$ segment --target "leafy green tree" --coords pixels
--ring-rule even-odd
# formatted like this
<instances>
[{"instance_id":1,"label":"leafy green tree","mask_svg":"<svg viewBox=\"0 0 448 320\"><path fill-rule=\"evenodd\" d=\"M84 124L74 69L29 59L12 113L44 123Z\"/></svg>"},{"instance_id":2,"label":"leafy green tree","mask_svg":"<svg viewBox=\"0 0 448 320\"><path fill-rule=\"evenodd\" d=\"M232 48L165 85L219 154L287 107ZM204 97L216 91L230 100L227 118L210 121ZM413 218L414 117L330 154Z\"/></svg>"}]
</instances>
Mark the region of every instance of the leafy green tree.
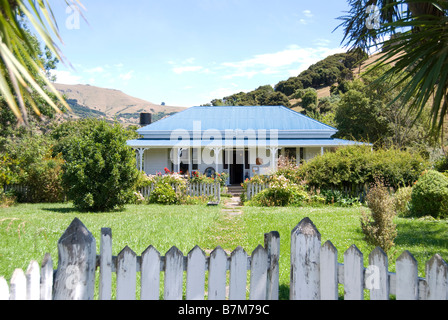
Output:
<instances>
[{"instance_id":1,"label":"leafy green tree","mask_svg":"<svg viewBox=\"0 0 448 320\"><path fill-rule=\"evenodd\" d=\"M381 102L369 99L364 92L352 89L343 95L335 114L335 120L337 124L338 132L338 137L352 138L359 141L368 141L381 144L383 141L383 137L390 136L391 132L389 128L389 124L383 113L383 106Z\"/></svg>"},{"instance_id":2,"label":"leafy green tree","mask_svg":"<svg viewBox=\"0 0 448 320\"><path fill-rule=\"evenodd\" d=\"M335 113L335 119L340 137L353 138L371 142L377 145L392 146L400 148L415 147L423 151L429 147L435 147L439 142L439 138L435 131L430 129L429 112L425 109L421 117L417 120L409 116L406 109L413 102L403 98L395 99L395 94L408 83L403 83L399 88L394 84L401 79L396 77L380 84L373 85L381 75L389 70L390 66L385 66L379 69L366 72L358 79L346 84L347 92L343 93Z\"/></svg>"},{"instance_id":3,"label":"leafy green tree","mask_svg":"<svg viewBox=\"0 0 448 320\"><path fill-rule=\"evenodd\" d=\"M92 125L81 129L79 135L67 141L67 146L63 154L66 163L64 167L63 181L67 191L68 198L73 201L74 205L81 210L102 211L109 211L122 207L133 199L133 194L139 173L136 167L134 151L126 145L126 141L131 137L131 133L119 124L109 124L102 120L92 121Z\"/></svg>"},{"instance_id":4,"label":"leafy green tree","mask_svg":"<svg viewBox=\"0 0 448 320\"><path fill-rule=\"evenodd\" d=\"M442 128L448 108L448 54L446 49L448 45L448 2L441 0L435 1L421 0L400 0L392 2L387 0L380 0L375 2L360 0L348 0L350 9L347 15L340 17L344 31L344 41L347 46L364 50L381 47L383 54L378 57L374 69L375 70L392 62L392 67L385 72L375 83L380 84L388 81L392 78L399 77L399 81L395 82L395 87L401 89L393 96L411 102L407 107L414 119L423 114L427 103L431 103L430 115L432 127L439 132ZM377 10L367 10L372 8Z\"/></svg>"}]
</instances>

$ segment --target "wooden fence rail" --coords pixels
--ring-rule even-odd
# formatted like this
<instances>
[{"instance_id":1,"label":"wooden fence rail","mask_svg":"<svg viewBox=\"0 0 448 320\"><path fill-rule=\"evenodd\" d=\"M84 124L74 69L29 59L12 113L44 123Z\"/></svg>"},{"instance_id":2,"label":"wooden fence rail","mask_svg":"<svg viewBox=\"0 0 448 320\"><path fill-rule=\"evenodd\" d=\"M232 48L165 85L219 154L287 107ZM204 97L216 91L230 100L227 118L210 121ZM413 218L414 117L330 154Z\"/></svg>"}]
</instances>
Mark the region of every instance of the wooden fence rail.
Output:
<instances>
[{"instance_id":1,"label":"wooden fence rail","mask_svg":"<svg viewBox=\"0 0 448 320\"><path fill-rule=\"evenodd\" d=\"M184 191L182 189L182 193L188 196L197 197L209 197L217 201L221 201L220 200L221 187L219 183L187 183ZM140 192L145 198L149 197L152 192L155 188L157 184L151 184L151 185L141 188ZM172 188L177 192L179 187L173 183Z\"/></svg>"},{"instance_id":2,"label":"wooden fence rail","mask_svg":"<svg viewBox=\"0 0 448 320\"><path fill-rule=\"evenodd\" d=\"M219 246L207 256L197 245L186 256L174 246L163 256L151 245L139 257L127 246L116 256L112 256L112 231L108 228L101 229L100 254L96 254L95 238L79 220L75 219L63 234L58 243L58 268L54 272L52 258L47 254L40 269L37 261L32 261L25 274L20 268L14 271L9 287L5 278L0 278L0 299L94 299L95 271L99 267L99 299L112 299L112 274L116 272L116 299L136 299L137 284L141 287L139 299L159 299L161 276L163 272L163 299L227 299L244 300L248 289L250 299L278 299L279 277L280 237L276 231L265 234L264 246L259 245L250 256L239 246L229 255ZM322 246L320 233L309 218L305 218L291 231L290 270L290 300L338 300L338 285L343 284L345 300L363 300L365 288L369 291L371 300L387 300L393 295L399 300L448 300L448 265L437 253L425 264L425 278L418 277L417 260L406 250L396 259L396 273L388 272L388 256L378 247L369 254L368 267L364 266L362 253L354 244L343 253L343 264L338 262L338 252L331 242L327 240ZM250 282L247 290L247 274L250 270ZM136 281L138 271L141 275L139 285ZM184 272L186 281L184 290ZM227 288L227 271L229 271Z\"/></svg>"}]
</instances>

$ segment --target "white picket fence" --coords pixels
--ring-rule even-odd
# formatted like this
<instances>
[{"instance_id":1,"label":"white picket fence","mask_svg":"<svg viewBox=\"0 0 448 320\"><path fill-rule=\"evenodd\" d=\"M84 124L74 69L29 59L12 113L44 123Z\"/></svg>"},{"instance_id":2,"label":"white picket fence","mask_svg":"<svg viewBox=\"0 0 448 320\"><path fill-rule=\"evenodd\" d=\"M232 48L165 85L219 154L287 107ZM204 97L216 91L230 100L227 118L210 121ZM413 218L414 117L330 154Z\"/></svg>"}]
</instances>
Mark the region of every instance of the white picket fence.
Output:
<instances>
[{"instance_id":1,"label":"white picket fence","mask_svg":"<svg viewBox=\"0 0 448 320\"><path fill-rule=\"evenodd\" d=\"M221 187L219 183L187 183L185 189L181 192L187 196L196 197L208 197L213 199L217 201L221 201L220 200ZM149 197L152 192L155 188L156 184L152 183L151 185L141 188L140 192L145 198ZM172 188L177 192L179 191L179 186L172 184Z\"/></svg>"},{"instance_id":2,"label":"white picket fence","mask_svg":"<svg viewBox=\"0 0 448 320\"><path fill-rule=\"evenodd\" d=\"M262 183L264 184L256 183L252 183L248 182L247 184L246 197L247 200L251 200L251 198L257 194L265 189L269 188L269 183Z\"/></svg>"},{"instance_id":3,"label":"white picket fence","mask_svg":"<svg viewBox=\"0 0 448 320\"><path fill-rule=\"evenodd\" d=\"M364 300L364 288L369 290L371 300L389 300L391 295L395 295L397 300L448 300L448 266L438 253L426 263L425 273L426 278L418 277L417 260L407 251L403 252L396 260L396 273L388 272L388 257L381 248L377 247L369 254L369 266L364 267L362 252L354 244L343 253L344 264L338 263L338 253L331 241L327 241L321 247L321 235L309 218L304 218L293 230L291 236L291 269L290 300L312 300L316 299L333 300L338 299L338 284L344 284L344 300Z\"/></svg>"},{"instance_id":4,"label":"white picket fence","mask_svg":"<svg viewBox=\"0 0 448 320\"><path fill-rule=\"evenodd\" d=\"M246 300L248 290L250 300L278 299L279 279L280 236L276 231L265 234L264 246L259 245L250 256L239 246L229 255L219 246L207 256L197 245L186 256L174 246L163 256L151 245L139 257L127 246L116 257L112 255L112 237L110 228L102 228L101 234L100 252L97 256L95 238L79 220L75 219L63 234L58 243L58 268L54 272L52 259L47 253L41 269L36 261L31 261L26 274L19 268L13 273L9 288L5 278L0 278L0 299L94 299L95 271L99 267L99 299L112 299L112 273L116 272L116 299L136 299L137 285L140 286L140 299L159 299L161 290L163 299L220 299ZM396 260L396 273L388 272L388 256L378 247L369 254L369 266L364 267L363 255L354 244L343 253L343 264L338 262L338 252L329 240L322 247L320 233L309 218L305 218L291 231L290 272L290 300L338 300L338 285L343 284L345 300L364 300L364 290L369 289L371 300L388 300L392 294L399 300L448 300L448 266L438 253L425 264L425 278L418 277L418 267L415 259L407 250ZM247 286L247 274L250 270L250 282ZM140 284L135 279L140 271ZM163 275L163 288L159 287ZM186 281L184 290L184 272Z\"/></svg>"}]
</instances>

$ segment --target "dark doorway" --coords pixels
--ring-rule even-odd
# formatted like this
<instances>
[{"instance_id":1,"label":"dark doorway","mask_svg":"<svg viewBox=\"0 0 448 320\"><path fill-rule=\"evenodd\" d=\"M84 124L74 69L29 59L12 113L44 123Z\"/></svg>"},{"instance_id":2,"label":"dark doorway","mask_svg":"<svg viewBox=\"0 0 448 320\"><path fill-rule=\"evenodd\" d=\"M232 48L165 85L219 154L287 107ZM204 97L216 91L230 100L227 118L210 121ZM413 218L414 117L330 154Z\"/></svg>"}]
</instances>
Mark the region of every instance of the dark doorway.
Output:
<instances>
[{"instance_id":1,"label":"dark doorway","mask_svg":"<svg viewBox=\"0 0 448 320\"><path fill-rule=\"evenodd\" d=\"M243 151L241 150L235 150L235 149L231 151L232 153L232 161L229 165L230 177L230 184L240 184L243 182L244 170L244 164Z\"/></svg>"}]
</instances>

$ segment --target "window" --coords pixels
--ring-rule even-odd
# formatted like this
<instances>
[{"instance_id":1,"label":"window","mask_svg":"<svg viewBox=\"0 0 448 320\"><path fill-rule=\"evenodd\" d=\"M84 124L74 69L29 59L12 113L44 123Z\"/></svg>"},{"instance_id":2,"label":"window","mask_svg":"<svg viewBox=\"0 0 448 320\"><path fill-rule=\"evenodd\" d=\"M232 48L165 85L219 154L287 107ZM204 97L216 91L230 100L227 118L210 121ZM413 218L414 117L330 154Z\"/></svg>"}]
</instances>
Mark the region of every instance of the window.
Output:
<instances>
[{"instance_id":1,"label":"window","mask_svg":"<svg viewBox=\"0 0 448 320\"><path fill-rule=\"evenodd\" d=\"M284 156L290 160L290 161L294 161L297 157L297 149L295 148L285 148L284 151Z\"/></svg>"}]
</instances>

